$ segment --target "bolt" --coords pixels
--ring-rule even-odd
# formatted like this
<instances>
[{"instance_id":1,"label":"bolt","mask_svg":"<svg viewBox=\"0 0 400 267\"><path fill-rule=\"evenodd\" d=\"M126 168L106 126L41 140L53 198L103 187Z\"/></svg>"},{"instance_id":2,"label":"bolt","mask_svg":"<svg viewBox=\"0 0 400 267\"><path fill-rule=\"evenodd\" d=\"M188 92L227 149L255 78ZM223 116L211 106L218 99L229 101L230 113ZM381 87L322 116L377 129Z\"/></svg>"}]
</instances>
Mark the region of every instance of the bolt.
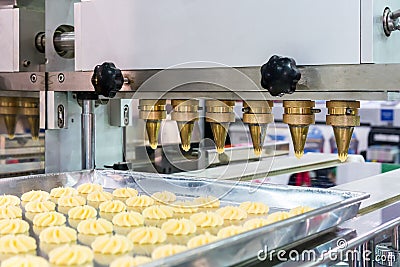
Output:
<instances>
[{"instance_id":1,"label":"bolt","mask_svg":"<svg viewBox=\"0 0 400 267\"><path fill-rule=\"evenodd\" d=\"M59 73L61 74L58 74L58 79L59 83L63 83L65 81L65 77L63 73Z\"/></svg>"},{"instance_id":2,"label":"bolt","mask_svg":"<svg viewBox=\"0 0 400 267\"><path fill-rule=\"evenodd\" d=\"M37 81L37 75L35 74L31 74L30 79L31 82L34 83Z\"/></svg>"},{"instance_id":3,"label":"bolt","mask_svg":"<svg viewBox=\"0 0 400 267\"><path fill-rule=\"evenodd\" d=\"M29 60L24 60L23 63L24 68L25 67L29 67L31 63Z\"/></svg>"}]
</instances>

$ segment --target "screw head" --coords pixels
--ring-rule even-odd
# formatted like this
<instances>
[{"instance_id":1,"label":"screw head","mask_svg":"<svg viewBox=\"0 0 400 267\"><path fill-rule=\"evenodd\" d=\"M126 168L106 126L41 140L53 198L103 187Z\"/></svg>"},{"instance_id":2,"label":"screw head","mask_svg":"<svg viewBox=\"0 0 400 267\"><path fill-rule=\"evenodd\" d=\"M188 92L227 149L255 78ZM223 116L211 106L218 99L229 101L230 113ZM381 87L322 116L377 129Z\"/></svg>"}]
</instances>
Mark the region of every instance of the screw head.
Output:
<instances>
[{"instance_id":1,"label":"screw head","mask_svg":"<svg viewBox=\"0 0 400 267\"><path fill-rule=\"evenodd\" d=\"M35 74L31 74L30 79L31 82L33 83L37 82L37 75Z\"/></svg>"},{"instance_id":2,"label":"screw head","mask_svg":"<svg viewBox=\"0 0 400 267\"><path fill-rule=\"evenodd\" d=\"M58 81L59 83L63 83L65 81L65 77L63 73L59 73L58 76Z\"/></svg>"}]
</instances>

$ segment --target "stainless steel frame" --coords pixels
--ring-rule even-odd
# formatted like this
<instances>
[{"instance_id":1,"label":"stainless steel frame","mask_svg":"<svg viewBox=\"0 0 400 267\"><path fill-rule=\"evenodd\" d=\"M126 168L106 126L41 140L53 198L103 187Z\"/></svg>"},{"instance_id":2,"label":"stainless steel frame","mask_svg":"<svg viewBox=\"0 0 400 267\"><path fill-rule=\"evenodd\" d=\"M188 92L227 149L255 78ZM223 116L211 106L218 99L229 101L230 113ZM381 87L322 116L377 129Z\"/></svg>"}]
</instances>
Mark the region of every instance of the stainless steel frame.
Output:
<instances>
[{"instance_id":1,"label":"stainless steel frame","mask_svg":"<svg viewBox=\"0 0 400 267\"><path fill-rule=\"evenodd\" d=\"M124 71L124 77L129 80L129 84L124 85L118 97L123 98L155 99L153 98L176 99L182 98L182 92L186 97L197 98L236 99L257 100L261 99L272 100L302 99L313 100L396 100L400 99L400 78L398 74L400 70L400 64L361 64L357 65L340 65L306 66L300 67L302 77L297 86L297 91L293 94L278 98L270 96L266 90L259 87L261 76L259 67L235 68L180 69L152 70ZM91 72L50 72L48 76L49 80L49 91L94 91L91 82ZM64 79L59 79L59 75L63 75Z\"/></svg>"}]
</instances>

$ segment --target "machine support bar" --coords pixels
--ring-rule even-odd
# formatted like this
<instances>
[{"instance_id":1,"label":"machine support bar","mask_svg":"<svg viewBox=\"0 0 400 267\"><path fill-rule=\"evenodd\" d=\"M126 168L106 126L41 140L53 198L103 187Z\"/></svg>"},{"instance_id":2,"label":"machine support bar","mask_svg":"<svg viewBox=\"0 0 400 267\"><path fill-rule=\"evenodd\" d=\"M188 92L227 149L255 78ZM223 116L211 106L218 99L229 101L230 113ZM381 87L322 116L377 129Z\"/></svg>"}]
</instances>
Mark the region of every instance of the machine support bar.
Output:
<instances>
[{"instance_id":1,"label":"machine support bar","mask_svg":"<svg viewBox=\"0 0 400 267\"><path fill-rule=\"evenodd\" d=\"M95 123L94 104L94 100L82 100L81 128L82 157L82 169L95 169Z\"/></svg>"}]
</instances>

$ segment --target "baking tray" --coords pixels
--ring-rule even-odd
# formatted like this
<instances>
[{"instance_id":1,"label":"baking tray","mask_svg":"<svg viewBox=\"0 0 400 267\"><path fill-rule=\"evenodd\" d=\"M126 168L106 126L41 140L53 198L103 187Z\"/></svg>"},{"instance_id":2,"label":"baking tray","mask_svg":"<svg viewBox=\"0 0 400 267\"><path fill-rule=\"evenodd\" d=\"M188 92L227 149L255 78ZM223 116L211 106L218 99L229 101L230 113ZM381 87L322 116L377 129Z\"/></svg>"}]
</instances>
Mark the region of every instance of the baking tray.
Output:
<instances>
[{"instance_id":1,"label":"baking tray","mask_svg":"<svg viewBox=\"0 0 400 267\"><path fill-rule=\"evenodd\" d=\"M261 201L270 206L272 212L280 210L288 210L300 205L311 206L316 210L253 230L166 258L149 263L143 266L228 266L238 264L256 258L260 250L274 250L317 235L331 229L343 222L356 216L362 200L368 198L369 194L358 192L267 184L258 184L236 181L223 181L199 178L194 179L172 175L167 175L148 173L112 171L106 170L95 170L53 174L37 175L0 179L0 193L14 194L19 196L23 193L30 190L43 190L50 191L53 187L64 186L77 187L80 183L91 182L101 184L108 191L121 187L131 187L136 189L141 193L151 194L158 191L165 190L173 192L181 199L210 195L221 198L221 206L232 204L238 204L245 201Z\"/></svg>"}]
</instances>

